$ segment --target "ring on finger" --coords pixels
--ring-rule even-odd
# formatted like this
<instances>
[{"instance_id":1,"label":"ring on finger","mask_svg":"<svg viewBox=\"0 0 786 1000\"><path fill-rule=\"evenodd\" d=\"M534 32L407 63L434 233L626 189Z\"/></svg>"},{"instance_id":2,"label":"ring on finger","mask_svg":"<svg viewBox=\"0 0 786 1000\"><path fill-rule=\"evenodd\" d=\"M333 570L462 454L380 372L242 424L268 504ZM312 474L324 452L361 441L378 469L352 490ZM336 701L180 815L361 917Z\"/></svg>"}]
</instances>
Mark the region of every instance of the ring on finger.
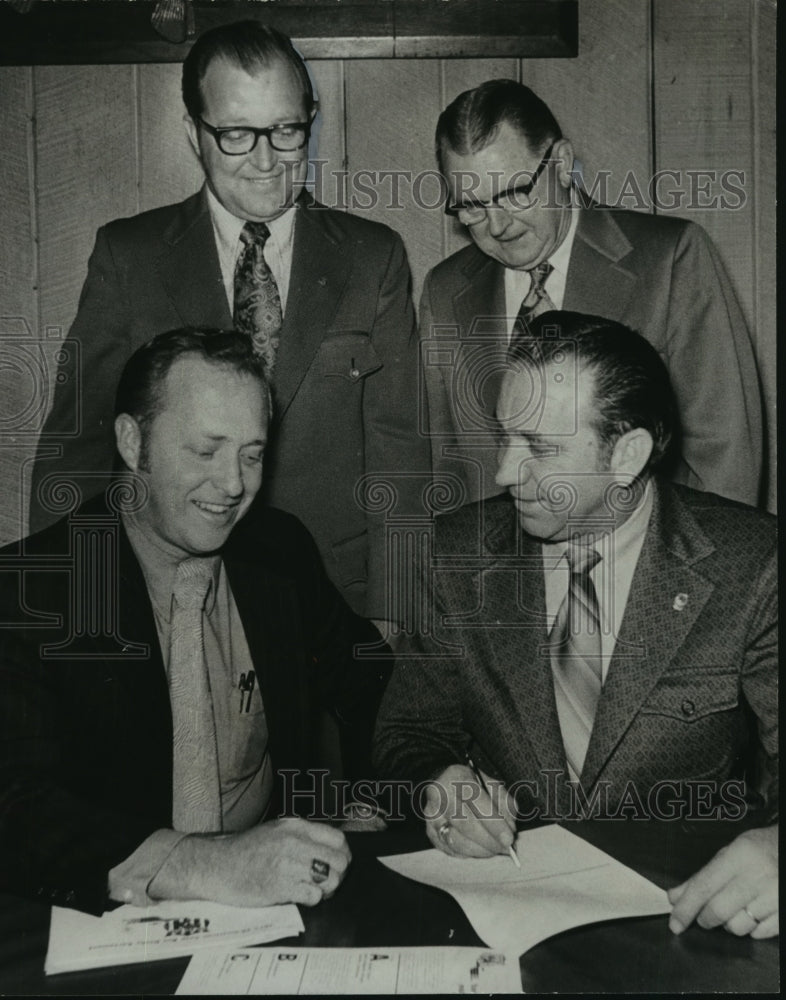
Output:
<instances>
[{"instance_id":1,"label":"ring on finger","mask_svg":"<svg viewBox=\"0 0 786 1000\"><path fill-rule=\"evenodd\" d=\"M438 831L438 835L441 840L446 843L451 829L451 826L449 822L443 822Z\"/></svg>"},{"instance_id":2,"label":"ring on finger","mask_svg":"<svg viewBox=\"0 0 786 1000\"><path fill-rule=\"evenodd\" d=\"M317 858L312 859L310 872L312 881L316 884L320 884L328 879L330 872L330 864Z\"/></svg>"},{"instance_id":3,"label":"ring on finger","mask_svg":"<svg viewBox=\"0 0 786 1000\"><path fill-rule=\"evenodd\" d=\"M761 921L761 919L756 917L751 911L746 904L743 908L743 912L752 920L758 925Z\"/></svg>"}]
</instances>

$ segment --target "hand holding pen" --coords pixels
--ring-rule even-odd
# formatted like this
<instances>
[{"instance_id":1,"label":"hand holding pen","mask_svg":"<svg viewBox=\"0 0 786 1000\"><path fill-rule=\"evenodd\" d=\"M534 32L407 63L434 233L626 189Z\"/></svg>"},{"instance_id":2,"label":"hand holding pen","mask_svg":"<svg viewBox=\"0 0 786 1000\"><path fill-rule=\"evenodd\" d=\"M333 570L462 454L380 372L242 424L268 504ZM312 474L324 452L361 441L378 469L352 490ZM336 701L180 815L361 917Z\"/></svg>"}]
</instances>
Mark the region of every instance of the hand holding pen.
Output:
<instances>
[{"instance_id":1,"label":"hand holding pen","mask_svg":"<svg viewBox=\"0 0 786 1000\"><path fill-rule=\"evenodd\" d=\"M426 831L432 845L451 856L484 858L507 852L515 863L519 862L512 849L516 834L515 805L501 782L483 774L466 755L466 763L449 766L433 781L426 794Z\"/></svg>"}]
</instances>

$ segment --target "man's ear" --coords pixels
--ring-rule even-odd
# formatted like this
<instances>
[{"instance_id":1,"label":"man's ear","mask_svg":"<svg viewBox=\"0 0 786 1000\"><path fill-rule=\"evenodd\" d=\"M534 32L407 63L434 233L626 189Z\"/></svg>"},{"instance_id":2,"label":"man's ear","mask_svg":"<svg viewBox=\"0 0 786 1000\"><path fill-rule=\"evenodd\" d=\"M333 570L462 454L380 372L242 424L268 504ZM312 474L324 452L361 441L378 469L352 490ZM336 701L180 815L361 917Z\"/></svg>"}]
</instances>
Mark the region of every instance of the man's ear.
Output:
<instances>
[{"instance_id":1,"label":"man's ear","mask_svg":"<svg viewBox=\"0 0 786 1000\"><path fill-rule=\"evenodd\" d=\"M561 186L566 189L570 188L572 181L572 175L574 160L574 153L571 141L566 138L562 138L555 144L551 154L551 159L557 161L557 177Z\"/></svg>"},{"instance_id":2,"label":"man's ear","mask_svg":"<svg viewBox=\"0 0 786 1000\"><path fill-rule=\"evenodd\" d=\"M201 153L199 145L198 132L198 127L187 112L183 117L184 126L191 146L198 159L201 159Z\"/></svg>"},{"instance_id":3,"label":"man's ear","mask_svg":"<svg viewBox=\"0 0 786 1000\"><path fill-rule=\"evenodd\" d=\"M126 466L133 472L139 471L139 461L142 439L141 430L137 421L130 414L122 413L116 417L114 425L117 449Z\"/></svg>"},{"instance_id":4,"label":"man's ear","mask_svg":"<svg viewBox=\"0 0 786 1000\"><path fill-rule=\"evenodd\" d=\"M646 467L653 449L653 440L651 434L645 428L635 428L620 436L615 443L610 462L611 470L620 477L626 479L633 479L641 475Z\"/></svg>"}]
</instances>

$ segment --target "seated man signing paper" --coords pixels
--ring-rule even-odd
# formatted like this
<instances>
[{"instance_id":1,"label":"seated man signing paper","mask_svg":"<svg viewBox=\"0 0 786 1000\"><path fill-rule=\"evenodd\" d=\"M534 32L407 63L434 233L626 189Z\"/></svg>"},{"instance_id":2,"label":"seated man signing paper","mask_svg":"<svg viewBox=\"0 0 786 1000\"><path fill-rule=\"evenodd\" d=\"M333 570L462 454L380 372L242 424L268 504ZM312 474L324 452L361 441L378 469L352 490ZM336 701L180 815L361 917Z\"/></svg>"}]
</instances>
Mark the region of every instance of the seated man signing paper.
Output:
<instances>
[{"instance_id":1,"label":"seated man signing paper","mask_svg":"<svg viewBox=\"0 0 786 1000\"><path fill-rule=\"evenodd\" d=\"M480 857L507 851L514 838L515 818L551 820L570 817L692 819L746 817L746 830L684 884L671 890L671 929L678 933L693 921L760 938L777 934L777 797L778 753L776 613L776 535L774 518L749 507L664 481L654 472L676 434L675 408L666 368L647 340L621 324L573 312L546 312L510 345L496 408L501 435L497 481L508 493L436 518L433 559L425 575L431 620L400 658L381 708L375 740L376 761L385 777L430 783L422 806L431 843L450 855Z\"/></svg>"},{"instance_id":2,"label":"seated man signing paper","mask_svg":"<svg viewBox=\"0 0 786 1000\"><path fill-rule=\"evenodd\" d=\"M60 488L59 499L71 512L52 527L0 552L0 888L99 914L111 899L143 905L151 900L201 898L248 907L289 901L313 906L338 887L351 857L343 834L331 826L281 817L280 770L300 773L313 764L310 714L315 698L331 710L340 727L348 772L364 766L386 670L385 661L353 662L354 645L379 642L375 628L352 612L327 578L312 538L294 517L271 508L257 518L241 522L261 485L271 402L264 371L247 338L237 334L186 329L159 335L136 351L124 368L117 395L115 428L118 452L134 477L114 480L104 494L78 506L78 478Z\"/></svg>"}]
</instances>

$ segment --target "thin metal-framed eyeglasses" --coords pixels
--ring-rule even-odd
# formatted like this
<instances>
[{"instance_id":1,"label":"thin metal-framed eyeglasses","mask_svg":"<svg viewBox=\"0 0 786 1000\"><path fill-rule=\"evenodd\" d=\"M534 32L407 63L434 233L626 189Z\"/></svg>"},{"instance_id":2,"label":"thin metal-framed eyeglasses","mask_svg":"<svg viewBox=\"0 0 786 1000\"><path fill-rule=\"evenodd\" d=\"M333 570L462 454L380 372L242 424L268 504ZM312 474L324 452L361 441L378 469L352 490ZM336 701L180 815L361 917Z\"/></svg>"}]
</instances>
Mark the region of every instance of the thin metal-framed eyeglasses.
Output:
<instances>
[{"instance_id":1,"label":"thin metal-framed eyeglasses","mask_svg":"<svg viewBox=\"0 0 786 1000\"><path fill-rule=\"evenodd\" d=\"M445 214L458 218L463 224L474 225L484 220L489 209L494 207L499 208L508 213L515 213L525 211L532 207L530 196L540 176L548 164L555 144L556 139L549 147L528 181L508 188L498 193L487 202L471 199L460 204L445 204Z\"/></svg>"},{"instance_id":2,"label":"thin metal-framed eyeglasses","mask_svg":"<svg viewBox=\"0 0 786 1000\"><path fill-rule=\"evenodd\" d=\"M311 126L311 122L299 122L283 123L261 128L249 126L234 126L218 128L205 121L202 117L198 115L198 120L202 127L212 135L222 153L232 156L249 154L255 148L260 137L264 135L273 149L280 152L292 152L302 148L308 140Z\"/></svg>"}]
</instances>

